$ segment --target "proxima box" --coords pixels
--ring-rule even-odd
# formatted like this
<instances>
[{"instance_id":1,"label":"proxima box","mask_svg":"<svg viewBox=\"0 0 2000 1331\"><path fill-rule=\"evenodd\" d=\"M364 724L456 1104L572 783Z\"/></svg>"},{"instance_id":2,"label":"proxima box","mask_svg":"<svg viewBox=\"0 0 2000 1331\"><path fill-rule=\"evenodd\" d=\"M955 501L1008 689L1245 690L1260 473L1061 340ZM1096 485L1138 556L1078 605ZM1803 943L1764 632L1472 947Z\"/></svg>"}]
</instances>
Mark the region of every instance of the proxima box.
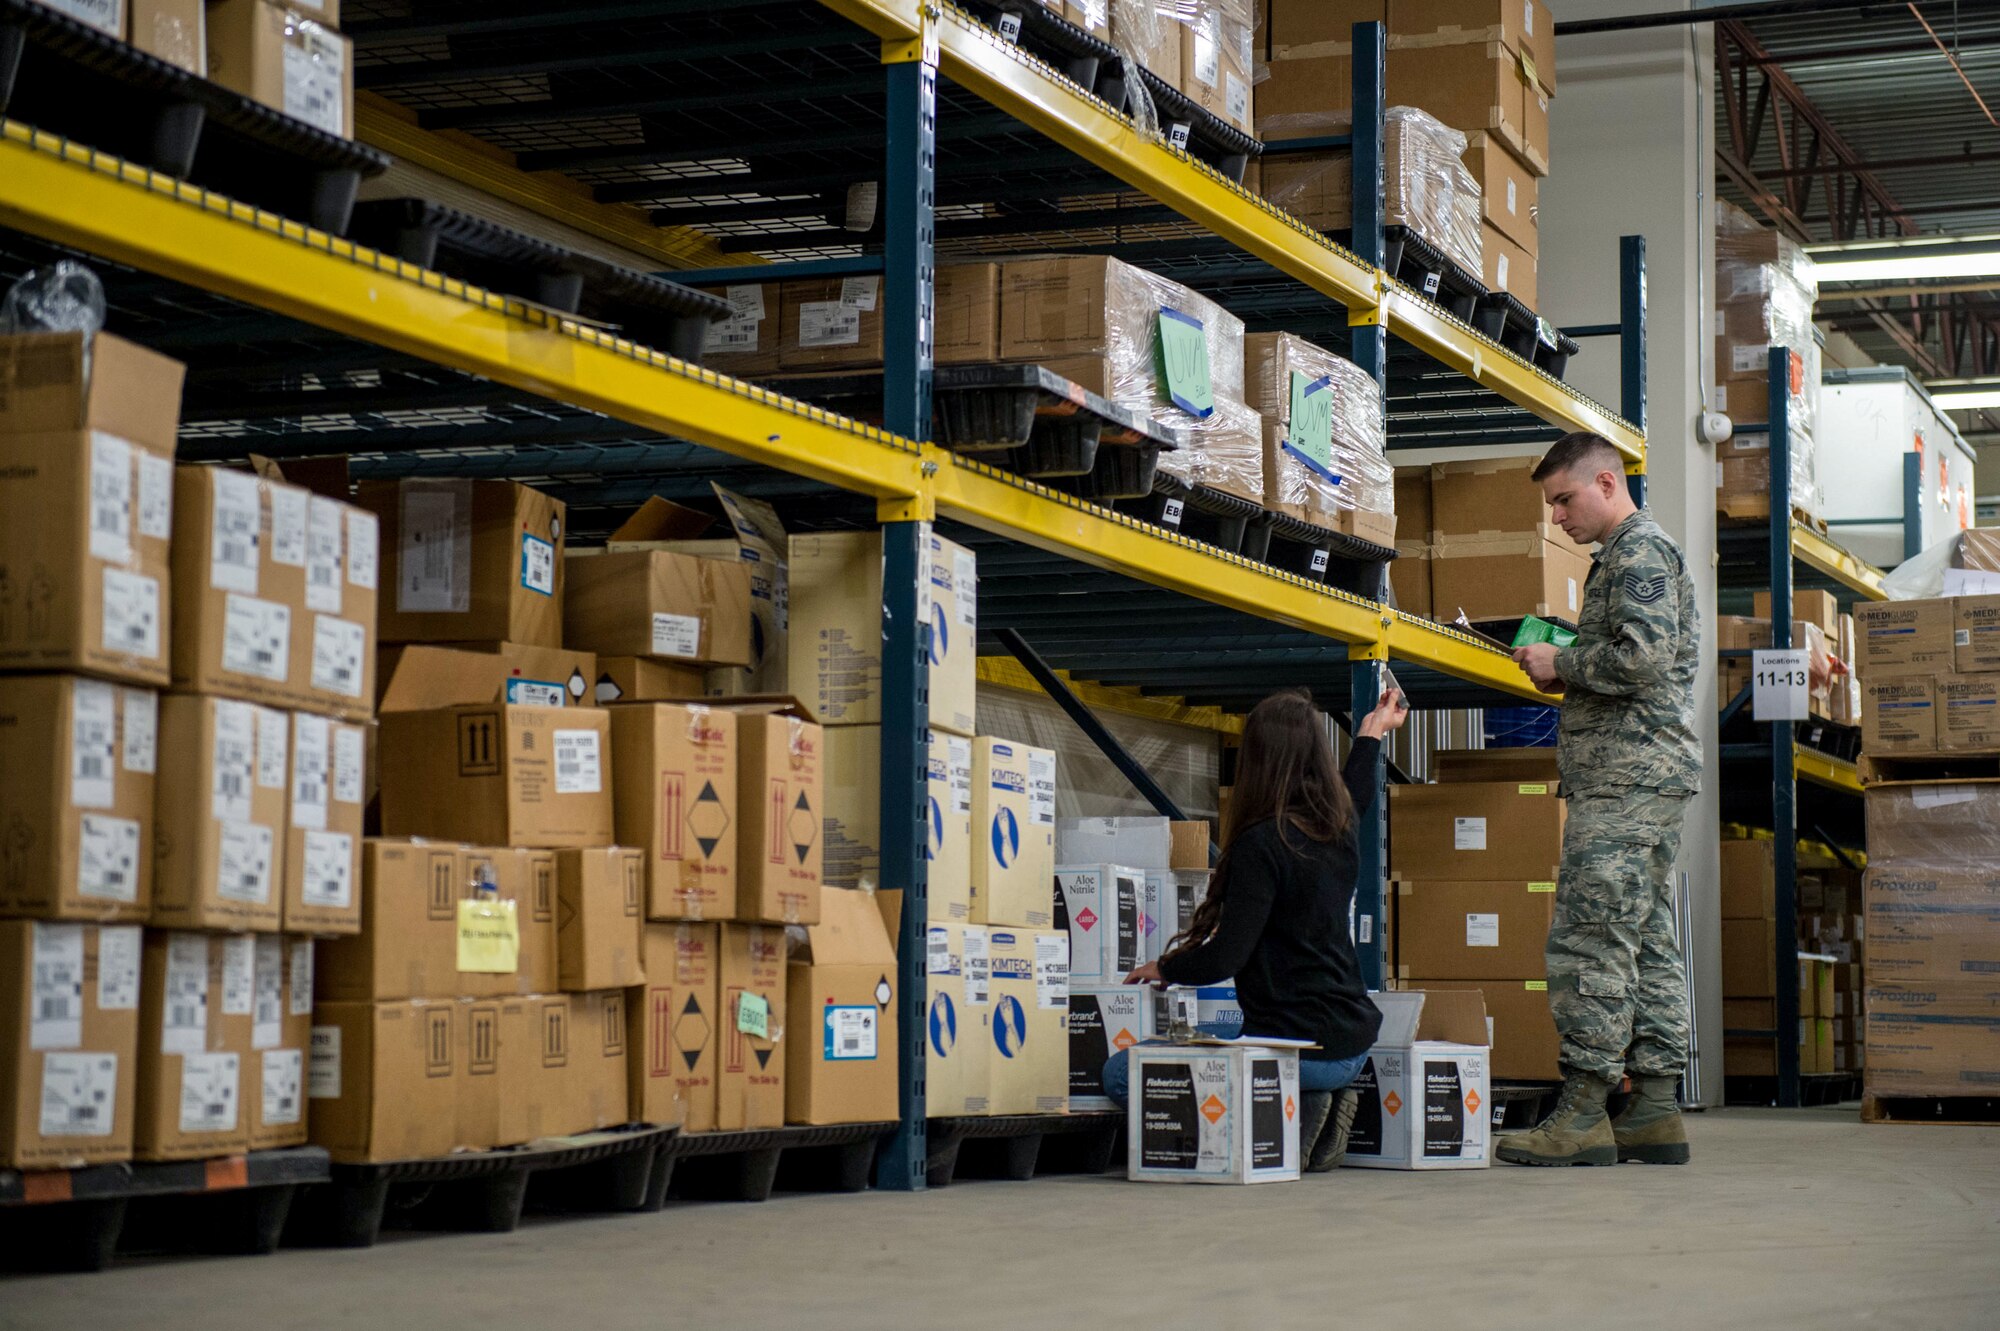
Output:
<instances>
[{"instance_id":1,"label":"proxima box","mask_svg":"<svg viewBox=\"0 0 2000 1331\"><path fill-rule=\"evenodd\" d=\"M1131 1180L1194 1183L1253 1183L1295 1181L1300 1177L1298 1049L1251 1042L1205 1041L1187 1045L1135 1046L1130 1052L1130 1094L1127 1108L1128 1176Z\"/></svg>"},{"instance_id":2,"label":"proxima box","mask_svg":"<svg viewBox=\"0 0 2000 1331\"><path fill-rule=\"evenodd\" d=\"M1055 796L1055 758L1053 752L991 737L980 737L973 742L971 917L972 922L1047 929L1053 922L1053 843Z\"/></svg>"},{"instance_id":3,"label":"proxima box","mask_svg":"<svg viewBox=\"0 0 2000 1331\"><path fill-rule=\"evenodd\" d=\"M1546 881L1558 878L1565 810L1552 781L1391 785L1390 874L1397 879L1455 881Z\"/></svg>"},{"instance_id":4,"label":"proxima box","mask_svg":"<svg viewBox=\"0 0 2000 1331\"><path fill-rule=\"evenodd\" d=\"M1382 1028L1354 1085L1360 1096L1345 1163L1355 1167L1415 1170L1486 1168L1490 1163L1490 1070L1485 1008L1480 991L1448 989L1372 993L1383 1014Z\"/></svg>"},{"instance_id":5,"label":"proxima box","mask_svg":"<svg viewBox=\"0 0 2000 1331\"><path fill-rule=\"evenodd\" d=\"M1107 864L1058 867L1055 872L1056 893L1070 940L1070 975L1073 983L1085 987L1117 984L1139 964L1144 933L1142 915L1146 894L1146 875L1139 869Z\"/></svg>"}]
</instances>

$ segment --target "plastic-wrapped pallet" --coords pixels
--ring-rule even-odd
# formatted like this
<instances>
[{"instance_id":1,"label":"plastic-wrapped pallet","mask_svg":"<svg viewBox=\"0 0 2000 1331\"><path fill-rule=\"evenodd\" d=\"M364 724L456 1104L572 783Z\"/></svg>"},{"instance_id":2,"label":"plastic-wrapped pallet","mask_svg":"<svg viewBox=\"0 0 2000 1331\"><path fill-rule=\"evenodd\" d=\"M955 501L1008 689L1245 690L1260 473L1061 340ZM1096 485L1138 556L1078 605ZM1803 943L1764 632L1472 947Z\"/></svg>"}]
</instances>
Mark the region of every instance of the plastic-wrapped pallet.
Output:
<instances>
[{"instance_id":1,"label":"plastic-wrapped pallet","mask_svg":"<svg viewBox=\"0 0 2000 1331\"><path fill-rule=\"evenodd\" d=\"M1188 481L1225 490L1257 503L1264 502L1262 416L1244 404L1244 339L1242 322L1209 299L1155 274L1108 257L1052 257L1009 261L1002 266L1001 359L1042 364L1123 405L1147 411L1156 422L1178 432L1182 447L1161 457L1162 468Z\"/></svg>"},{"instance_id":2,"label":"plastic-wrapped pallet","mask_svg":"<svg viewBox=\"0 0 2000 1331\"><path fill-rule=\"evenodd\" d=\"M1379 385L1358 366L1292 333L1251 334L1245 338L1246 400L1265 420L1265 505L1318 525L1384 544L1394 543L1394 474L1386 458L1384 408Z\"/></svg>"},{"instance_id":3,"label":"plastic-wrapped pallet","mask_svg":"<svg viewBox=\"0 0 2000 1331\"><path fill-rule=\"evenodd\" d=\"M1384 224L1406 226L1442 251L1470 275L1482 272L1481 185L1462 161L1468 139L1420 109L1398 106L1386 111L1384 146ZM1348 231L1353 225L1351 152L1336 152L1274 156L1259 163L1264 195L1271 202L1321 231ZM1266 121L1266 130L1280 136L1290 131Z\"/></svg>"},{"instance_id":4,"label":"plastic-wrapped pallet","mask_svg":"<svg viewBox=\"0 0 2000 1331\"><path fill-rule=\"evenodd\" d=\"M1813 444L1820 399L1820 354L1811 317L1817 294L1816 266L1797 243L1725 201L1718 203L1716 244L1718 408L1745 424L1770 420L1768 364L1771 348L1782 346L1794 351L1788 387L1792 502L1795 508L1817 515L1819 507L1816 451Z\"/></svg>"}]
</instances>

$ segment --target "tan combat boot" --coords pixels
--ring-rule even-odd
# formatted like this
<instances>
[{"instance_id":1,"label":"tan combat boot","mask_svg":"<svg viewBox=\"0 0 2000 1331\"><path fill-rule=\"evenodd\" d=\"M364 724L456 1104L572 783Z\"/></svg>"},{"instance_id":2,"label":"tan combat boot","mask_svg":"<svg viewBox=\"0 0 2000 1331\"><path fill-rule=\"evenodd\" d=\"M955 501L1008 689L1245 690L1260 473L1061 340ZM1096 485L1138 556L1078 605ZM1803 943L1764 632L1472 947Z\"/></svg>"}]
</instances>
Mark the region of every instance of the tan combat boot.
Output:
<instances>
[{"instance_id":1,"label":"tan combat boot","mask_svg":"<svg viewBox=\"0 0 2000 1331\"><path fill-rule=\"evenodd\" d=\"M1627 1105L1611 1123L1619 1161L1676 1165L1690 1162L1690 1150L1681 1113L1675 1099L1677 1076L1634 1076L1632 1080L1633 1090Z\"/></svg>"},{"instance_id":2,"label":"tan combat boot","mask_svg":"<svg viewBox=\"0 0 2000 1331\"><path fill-rule=\"evenodd\" d=\"M1536 1129L1502 1136L1496 1154L1500 1160L1520 1164L1545 1166L1614 1165L1620 1156L1604 1103L1614 1083L1589 1073L1569 1071L1554 1111Z\"/></svg>"}]
</instances>

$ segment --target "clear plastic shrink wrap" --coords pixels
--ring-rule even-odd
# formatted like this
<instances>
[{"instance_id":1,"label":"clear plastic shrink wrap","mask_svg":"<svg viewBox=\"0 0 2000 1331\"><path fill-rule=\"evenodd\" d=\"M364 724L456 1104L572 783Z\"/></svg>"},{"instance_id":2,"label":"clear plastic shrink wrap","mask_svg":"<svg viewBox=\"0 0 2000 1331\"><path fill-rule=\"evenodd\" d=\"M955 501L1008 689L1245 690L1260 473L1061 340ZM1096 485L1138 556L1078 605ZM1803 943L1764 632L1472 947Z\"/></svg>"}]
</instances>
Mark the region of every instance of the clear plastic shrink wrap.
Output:
<instances>
[{"instance_id":1,"label":"clear plastic shrink wrap","mask_svg":"<svg viewBox=\"0 0 2000 1331\"><path fill-rule=\"evenodd\" d=\"M1783 346L1795 352L1787 393L1789 404L1792 505L1815 516L1820 510L1814 437L1819 413L1821 360L1812 319L1817 293L1816 265L1795 242L1725 201L1718 201L1716 239L1718 408L1745 424L1769 421L1768 352Z\"/></svg>"},{"instance_id":2,"label":"clear plastic shrink wrap","mask_svg":"<svg viewBox=\"0 0 2000 1331\"><path fill-rule=\"evenodd\" d=\"M1407 226L1472 275L1482 272L1481 186L1462 160L1468 139L1420 109L1397 106L1386 111L1384 147L1384 225ZM1328 232L1352 230L1352 153L1337 152L1274 156L1260 163L1264 195L1269 201L1317 229ZM1291 132L1267 121L1266 130L1280 137Z\"/></svg>"},{"instance_id":3,"label":"clear plastic shrink wrap","mask_svg":"<svg viewBox=\"0 0 2000 1331\"><path fill-rule=\"evenodd\" d=\"M1265 504L1325 528L1338 528L1342 510L1391 516L1394 512L1393 471L1385 456L1385 427L1382 397L1376 382L1355 364L1292 333L1249 334L1245 340L1246 401L1262 415L1265 423ZM1325 457L1318 456L1317 426L1293 421L1294 398L1306 410L1325 409L1331 422ZM1324 392L1324 404L1313 401Z\"/></svg>"}]
</instances>

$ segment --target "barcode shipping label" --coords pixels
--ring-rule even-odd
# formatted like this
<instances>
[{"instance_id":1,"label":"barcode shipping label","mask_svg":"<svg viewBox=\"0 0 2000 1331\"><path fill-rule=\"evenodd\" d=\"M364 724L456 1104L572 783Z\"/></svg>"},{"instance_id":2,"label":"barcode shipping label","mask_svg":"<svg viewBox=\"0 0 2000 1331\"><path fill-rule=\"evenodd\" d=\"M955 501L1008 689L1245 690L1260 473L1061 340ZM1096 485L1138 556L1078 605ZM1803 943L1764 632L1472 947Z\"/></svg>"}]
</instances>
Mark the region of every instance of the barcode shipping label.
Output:
<instances>
[{"instance_id":1,"label":"barcode shipping label","mask_svg":"<svg viewBox=\"0 0 2000 1331\"><path fill-rule=\"evenodd\" d=\"M306 604L309 610L336 615L341 613L344 582L343 533L344 529L344 506L333 500L317 495L310 498L306 556Z\"/></svg>"},{"instance_id":2,"label":"barcode shipping label","mask_svg":"<svg viewBox=\"0 0 2000 1331\"><path fill-rule=\"evenodd\" d=\"M44 1138L110 1136L114 1127L117 1092L118 1054L114 1052L80 1051L44 1054L43 1061L39 1131Z\"/></svg>"},{"instance_id":3,"label":"barcode shipping label","mask_svg":"<svg viewBox=\"0 0 2000 1331\"><path fill-rule=\"evenodd\" d=\"M943 976L951 974L955 970L950 945L950 935L948 929L940 926L933 926L926 932L926 976Z\"/></svg>"},{"instance_id":4,"label":"barcode shipping label","mask_svg":"<svg viewBox=\"0 0 2000 1331\"><path fill-rule=\"evenodd\" d=\"M203 1053L183 1055L179 1125L181 1133L214 1132L233 1132L237 1126L240 1059L239 1053Z\"/></svg>"},{"instance_id":5,"label":"barcode shipping label","mask_svg":"<svg viewBox=\"0 0 2000 1331\"><path fill-rule=\"evenodd\" d=\"M984 928L965 926L964 933L964 1000L968 1005L983 1006L990 1002L991 955L989 935Z\"/></svg>"},{"instance_id":6,"label":"barcode shipping label","mask_svg":"<svg viewBox=\"0 0 2000 1331\"><path fill-rule=\"evenodd\" d=\"M158 697L153 691L142 689L124 689L122 693L123 719L123 764L126 771L145 774L155 774L157 759Z\"/></svg>"},{"instance_id":7,"label":"barcode shipping label","mask_svg":"<svg viewBox=\"0 0 2000 1331\"><path fill-rule=\"evenodd\" d=\"M315 1025L311 1031L309 1051L308 1092L310 1098L339 1098L341 1094L342 1072L341 1028L333 1025Z\"/></svg>"},{"instance_id":8,"label":"barcode shipping label","mask_svg":"<svg viewBox=\"0 0 2000 1331\"><path fill-rule=\"evenodd\" d=\"M555 547L552 543L525 532L522 538L520 582L523 588L542 595L553 595L556 563Z\"/></svg>"},{"instance_id":9,"label":"barcode shipping label","mask_svg":"<svg viewBox=\"0 0 2000 1331\"><path fill-rule=\"evenodd\" d=\"M971 628L976 626L977 581L977 558L971 551L961 551L954 556L954 592L959 623L962 627Z\"/></svg>"},{"instance_id":10,"label":"barcode shipping label","mask_svg":"<svg viewBox=\"0 0 2000 1331\"><path fill-rule=\"evenodd\" d=\"M108 808L115 802L117 705L118 694L115 686L92 680L76 679L72 686L72 713L70 743L70 801L81 808Z\"/></svg>"},{"instance_id":11,"label":"barcode shipping label","mask_svg":"<svg viewBox=\"0 0 2000 1331\"><path fill-rule=\"evenodd\" d=\"M100 926L98 939L99 969L97 1006L103 1011L132 1011L138 1008L143 932L139 925L127 926Z\"/></svg>"},{"instance_id":12,"label":"barcode shipping label","mask_svg":"<svg viewBox=\"0 0 2000 1331\"><path fill-rule=\"evenodd\" d=\"M881 280L879 276L870 275L844 278L841 286L840 305L857 311L872 312L877 308Z\"/></svg>"},{"instance_id":13,"label":"barcode shipping label","mask_svg":"<svg viewBox=\"0 0 2000 1331\"><path fill-rule=\"evenodd\" d=\"M829 1062L872 1060L878 1056L878 1014L872 1006L828 1004L824 1009L823 1056Z\"/></svg>"},{"instance_id":14,"label":"barcode shipping label","mask_svg":"<svg viewBox=\"0 0 2000 1331\"><path fill-rule=\"evenodd\" d=\"M271 901L274 836L271 827L245 822L223 822L218 843L216 891L221 898L257 905L267 904Z\"/></svg>"},{"instance_id":15,"label":"barcode shipping label","mask_svg":"<svg viewBox=\"0 0 2000 1331\"><path fill-rule=\"evenodd\" d=\"M332 909L346 909L351 905L353 890L353 839L349 834L311 830L304 835L302 899L308 905Z\"/></svg>"},{"instance_id":16,"label":"barcode shipping label","mask_svg":"<svg viewBox=\"0 0 2000 1331\"><path fill-rule=\"evenodd\" d=\"M290 1125L300 1122L303 1112L303 1088L302 1081L303 1051L296 1049L271 1049L261 1054L262 1111L261 1122L266 1126Z\"/></svg>"},{"instance_id":17,"label":"barcode shipping label","mask_svg":"<svg viewBox=\"0 0 2000 1331\"><path fill-rule=\"evenodd\" d=\"M730 319L759 321L767 317L762 284L733 284L726 287L726 297L731 307Z\"/></svg>"},{"instance_id":18,"label":"barcode shipping label","mask_svg":"<svg viewBox=\"0 0 2000 1331\"><path fill-rule=\"evenodd\" d=\"M269 491L272 516L271 525L271 558L274 563L303 569L308 564L309 505L311 497L307 492L286 486L273 486Z\"/></svg>"},{"instance_id":19,"label":"barcode shipping label","mask_svg":"<svg viewBox=\"0 0 2000 1331\"><path fill-rule=\"evenodd\" d=\"M282 683L288 678L291 612L288 605L231 593L226 602L222 663L225 670Z\"/></svg>"},{"instance_id":20,"label":"barcode shipping label","mask_svg":"<svg viewBox=\"0 0 2000 1331\"><path fill-rule=\"evenodd\" d=\"M211 470L212 498L210 580L212 588L255 596L259 588L259 548L261 515L260 486L257 477L217 467Z\"/></svg>"},{"instance_id":21,"label":"barcode shipping label","mask_svg":"<svg viewBox=\"0 0 2000 1331\"><path fill-rule=\"evenodd\" d=\"M323 829L327 825L328 784L331 738L331 724L324 718L305 713L294 713L293 720L295 729L292 774L291 824L294 828Z\"/></svg>"},{"instance_id":22,"label":"barcode shipping label","mask_svg":"<svg viewBox=\"0 0 2000 1331\"><path fill-rule=\"evenodd\" d=\"M257 708L250 704L227 699L213 701L213 737L211 755L211 818L221 821L248 822L252 816L252 803L257 751Z\"/></svg>"},{"instance_id":23,"label":"barcode shipping label","mask_svg":"<svg viewBox=\"0 0 2000 1331\"><path fill-rule=\"evenodd\" d=\"M126 441L100 431L91 431L90 443L89 484L89 551L92 558L115 563L128 563L132 554L134 447Z\"/></svg>"},{"instance_id":24,"label":"barcode shipping label","mask_svg":"<svg viewBox=\"0 0 2000 1331\"><path fill-rule=\"evenodd\" d=\"M1067 1008L1069 996L1069 940L1065 934L1038 934L1036 938L1033 971L1038 1009L1045 1010Z\"/></svg>"},{"instance_id":25,"label":"barcode shipping label","mask_svg":"<svg viewBox=\"0 0 2000 1331\"><path fill-rule=\"evenodd\" d=\"M255 935L252 1048L256 1050L274 1049L281 1043L284 1008L284 939L274 934Z\"/></svg>"},{"instance_id":26,"label":"barcode shipping label","mask_svg":"<svg viewBox=\"0 0 2000 1331\"><path fill-rule=\"evenodd\" d=\"M82 1042L84 956L85 950L84 926L77 924L37 924L32 927L29 1030L31 1050L73 1049Z\"/></svg>"},{"instance_id":27,"label":"barcode shipping label","mask_svg":"<svg viewBox=\"0 0 2000 1331\"><path fill-rule=\"evenodd\" d=\"M802 302L799 307L799 345L803 348L811 348L860 345L861 310L836 301Z\"/></svg>"},{"instance_id":28,"label":"barcode shipping label","mask_svg":"<svg viewBox=\"0 0 2000 1331\"><path fill-rule=\"evenodd\" d=\"M256 955L256 935L232 935L222 938L222 987L221 1012L229 1016L250 1016L254 1009Z\"/></svg>"},{"instance_id":29,"label":"barcode shipping label","mask_svg":"<svg viewBox=\"0 0 2000 1331\"><path fill-rule=\"evenodd\" d=\"M314 973L314 944L309 938L292 941L290 955L288 1015L310 1015L313 1005Z\"/></svg>"},{"instance_id":30,"label":"barcode shipping label","mask_svg":"<svg viewBox=\"0 0 2000 1331\"><path fill-rule=\"evenodd\" d=\"M138 530L141 537L168 541L171 537L174 474L172 460L141 449L138 454Z\"/></svg>"},{"instance_id":31,"label":"barcode shipping label","mask_svg":"<svg viewBox=\"0 0 2000 1331\"><path fill-rule=\"evenodd\" d=\"M363 659L366 642L366 631L360 623L319 614L315 616L312 671L312 687L318 691L359 698L363 685Z\"/></svg>"},{"instance_id":32,"label":"barcode shipping label","mask_svg":"<svg viewBox=\"0 0 2000 1331\"><path fill-rule=\"evenodd\" d=\"M131 903L137 900L141 826L138 821L89 812L81 816L79 831L77 887L79 895L89 898Z\"/></svg>"},{"instance_id":33,"label":"barcode shipping label","mask_svg":"<svg viewBox=\"0 0 2000 1331\"><path fill-rule=\"evenodd\" d=\"M697 617L656 612L652 617L652 647L654 655L692 659L697 658L700 650L701 620Z\"/></svg>"},{"instance_id":34,"label":"barcode shipping label","mask_svg":"<svg viewBox=\"0 0 2000 1331\"><path fill-rule=\"evenodd\" d=\"M108 651L122 652L144 660L157 660L161 657L160 638L159 584L156 578L109 567L103 569L101 636L102 646Z\"/></svg>"},{"instance_id":35,"label":"barcode shipping label","mask_svg":"<svg viewBox=\"0 0 2000 1331\"><path fill-rule=\"evenodd\" d=\"M1037 751L1029 754L1029 807L1031 824L1039 826L1053 826L1055 822L1055 759L1052 753Z\"/></svg>"},{"instance_id":36,"label":"barcode shipping label","mask_svg":"<svg viewBox=\"0 0 2000 1331\"><path fill-rule=\"evenodd\" d=\"M336 724L333 728L333 774L332 797L336 802L360 805L363 796L364 738L361 728Z\"/></svg>"},{"instance_id":37,"label":"barcode shipping label","mask_svg":"<svg viewBox=\"0 0 2000 1331\"><path fill-rule=\"evenodd\" d=\"M123 38L124 10L122 0L47 0L49 7L78 21L96 28L114 37Z\"/></svg>"},{"instance_id":38,"label":"barcode shipping label","mask_svg":"<svg viewBox=\"0 0 2000 1331\"><path fill-rule=\"evenodd\" d=\"M163 998L161 1049L162 1055L185 1055L199 1053L206 1047L209 970L209 940L208 935L177 931L169 934Z\"/></svg>"},{"instance_id":39,"label":"barcode shipping label","mask_svg":"<svg viewBox=\"0 0 2000 1331\"><path fill-rule=\"evenodd\" d=\"M286 44L283 55L283 108L285 113L338 137L346 137L344 90L345 51L340 39L315 25L299 26Z\"/></svg>"},{"instance_id":40,"label":"barcode shipping label","mask_svg":"<svg viewBox=\"0 0 2000 1331\"><path fill-rule=\"evenodd\" d=\"M556 730L554 734L556 773L555 785L557 794L593 794L601 791L601 773L599 737L595 730Z\"/></svg>"},{"instance_id":41,"label":"barcode shipping label","mask_svg":"<svg viewBox=\"0 0 2000 1331\"><path fill-rule=\"evenodd\" d=\"M469 608L470 574L470 482L404 482L399 490L398 568L397 609L404 613L463 613Z\"/></svg>"},{"instance_id":42,"label":"barcode shipping label","mask_svg":"<svg viewBox=\"0 0 2000 1331\"><path fill-rule=\"evenodd\" d=\"M346 510L346 574L348 583L372 592L379 587L379 521L375 513L365 510L350 508Z\"/></svg>"},{"instance_id":43,"label":"barcode shipping label","mask_svg":"<svg viewBox=\"0 0 2000 1331\"><path fill-rule=\"evenodd\" d=\"M260 788L283 790L287 785L290 715L275 708L257 707L256 718L258 740L256 774L257 784Z\"/></svg>"}]
</instances>

